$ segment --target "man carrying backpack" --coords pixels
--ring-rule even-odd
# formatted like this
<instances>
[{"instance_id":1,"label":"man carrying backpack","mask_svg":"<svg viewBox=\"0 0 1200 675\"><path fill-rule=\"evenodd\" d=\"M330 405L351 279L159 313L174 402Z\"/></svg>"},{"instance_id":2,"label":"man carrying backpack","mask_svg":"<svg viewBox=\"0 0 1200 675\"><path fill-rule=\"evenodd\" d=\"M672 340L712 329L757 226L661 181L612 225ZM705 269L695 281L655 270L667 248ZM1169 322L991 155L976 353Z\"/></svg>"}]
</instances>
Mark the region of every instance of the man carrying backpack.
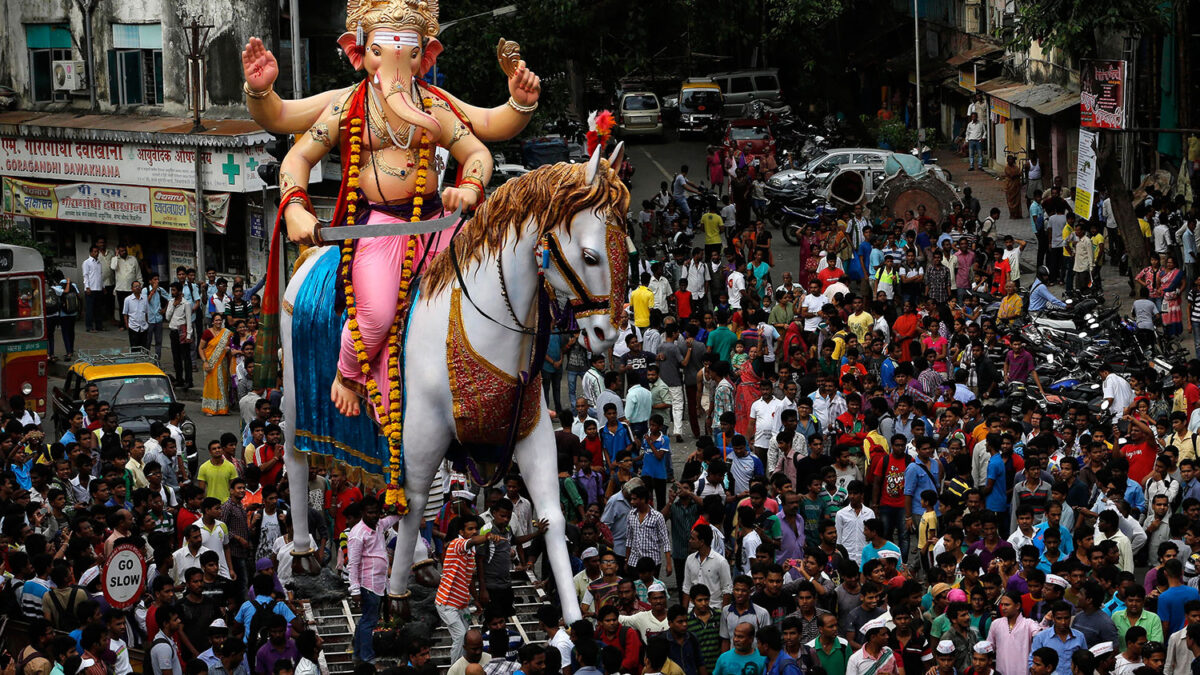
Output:
<instances>
[{"instance_id":1,"label":"man carrying backpack","mask_svg":"<svg viewBox=\"0 0 1200 675\"><path fill-rule=\"evenodd\" d=\"M247 652L256 654L259 646L264 642L263 632L269 627L272 614L280 615L298 631L307 627L286 604L272 596L274 581L270 575L258 574L253 579L254 597L241 605L234 619L236 627L244 627L244 636Z\"/></svg>"},{"instance_id":2,"label":"man carrying backpack","mask_svg":"<svg viewBox=\"0 0 1200 675\"><path fill-rule=\"evenodd\" d=\"M73 359L75 339L75 324L77 320L81 302L78 288L66 276L56 285L51 287L52 294L48 298L45 309L46 313L48 338L48 354L51 361L55 361L55 343L54 334L56 327L61 331L65 353L65 359L69 361Z\"/></svg>"}]
</instances>

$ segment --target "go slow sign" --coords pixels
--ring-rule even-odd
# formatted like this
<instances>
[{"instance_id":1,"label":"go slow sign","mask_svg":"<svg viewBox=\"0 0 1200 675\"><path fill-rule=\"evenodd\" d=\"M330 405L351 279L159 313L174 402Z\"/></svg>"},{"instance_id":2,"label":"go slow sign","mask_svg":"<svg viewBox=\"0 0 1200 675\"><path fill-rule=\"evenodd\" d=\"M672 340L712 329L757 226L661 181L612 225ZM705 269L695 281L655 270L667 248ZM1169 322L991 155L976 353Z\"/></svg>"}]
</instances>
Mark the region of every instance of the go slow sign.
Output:
<instances>
[{"instance_id":1,"label":"go slow sign","mask_svg":"<svg viewBox=\"0 0 1200 675\"><path fill-rule=\"evenodd\" d=\"M134 605L142 596L145 586L147 569L144 554L139 548L129 544L124 544L115 548L102 568L103 591L105 599L113 608L124 609Z\"/></svg>"}]
</instances>

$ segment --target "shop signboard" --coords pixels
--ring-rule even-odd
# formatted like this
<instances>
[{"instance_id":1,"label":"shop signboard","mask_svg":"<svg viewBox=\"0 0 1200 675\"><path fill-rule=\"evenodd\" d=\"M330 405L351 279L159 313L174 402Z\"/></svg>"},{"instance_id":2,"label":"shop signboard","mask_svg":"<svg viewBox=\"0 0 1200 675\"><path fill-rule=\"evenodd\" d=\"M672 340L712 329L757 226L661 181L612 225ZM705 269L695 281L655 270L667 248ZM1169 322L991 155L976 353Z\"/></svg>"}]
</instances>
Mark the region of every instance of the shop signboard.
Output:
<instances>
[{"instance_id":1,"label":"shop signboard","mask_svg":"<svg viewBox=\"0 0 1200 675\"><path fill-rule=\"evenodd\" d=\"M1079 138L1074 212L1082 220L1090 219L1093 209L1093 201L1095 180L1097 168L1097 142L1098 132L1086 129L1080 129Z\"/></svg>"},{"instance_id":2,"label":"shop signboard","mask_svg":"<svg viewBox=\"0 0 1200 675\"><path fill-rule=\"evenodd\" d=\"M195 238L191 233L171 232L168 236L169 269L174 270L180 266L187 267L195 267L196 263L195 246Z\"/></svg>"},{"instance_id":3,"label":"shop signboard","mask_svg":"<svg viewBox=\"0 0 1200 675\"><path fill-rule=\"evenodd\" d=\"M1119 60L1082 59L1080 63L1081 105L1080 125L1085 128L1108 129L1124 129L1126 125L1125 105L1126 71L1126 61Z\"/></svg>"},{"instance_id":4,"label":"shop signboard","mask_svg":"<svg viewBox=\"0 0 1200 675\"><path fill-rule=\"evenodd\" d=\"M957 82L959 86L969 91L974 92L976 91L976 82L975 73L972 71L957 70L958 79Z\"/></svg>"},{"instance_id":5,"label":"shop signboard","mask_svg":"<svg viewBox=\"0 0 1200 675\"><path fill-rule=\"evenodd\" d=\"M990 96L990 104L991 112L997 116L1006 119L1011 119L1012 115L1009 102L1001 99L994 96Z\"/></svg>"},{"instance_id":6,"label":"shop signboard","mask_svg":"<svg viewBox=\"0 0 1200 675\"><path fill-rule=\"evenodd\" d=\"M147 227L151 225L148 202L149 192L148 188L87 183L55 184L33 182L5 178L3 183L6 196L5 203L6 211L13 214L45 219L103 223Z\"/></svg>"},{"instance_id":7,"label":"shop signboard","mask_svg":"<svg viewBox=\"0 0 1200 675\"><path fill-rule=\"evenodd\" d=\"M75 182L97 180L110 184L194 189L196 181L197 150L193 148L167 147L133 143L111 143L0 136L0 175ZM265 186L256 170L259 165L271 161L263 145L229 149L201 149L199 157L201 186L205 191L241 193L260 190Z\"/></svg>"},{"instance_id":8,"label":"shop signboard","mask_svg":"<svg viewBox=\"0 0 1200 675\"><path fill-rule=\"evenodd\" d=\"M4 213L45 219L145 227L194 232L191 214L195 207L195 195L192 191L90 183L49 184L4 177L3 181ZM228 217L230 195L226 193L205 194L207 231L224 234Z\"/></svg>"}]
</instances>

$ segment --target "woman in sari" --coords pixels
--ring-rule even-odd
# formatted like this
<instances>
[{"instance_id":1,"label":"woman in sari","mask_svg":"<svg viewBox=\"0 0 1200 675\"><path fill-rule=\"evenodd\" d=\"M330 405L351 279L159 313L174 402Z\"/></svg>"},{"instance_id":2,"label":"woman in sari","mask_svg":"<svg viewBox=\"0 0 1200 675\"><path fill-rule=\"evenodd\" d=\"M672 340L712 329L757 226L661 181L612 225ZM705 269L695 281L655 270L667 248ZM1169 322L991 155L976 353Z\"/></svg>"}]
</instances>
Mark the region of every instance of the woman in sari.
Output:
<instances>
[{"instance_id":1,"label":"woman in sari","mask_svg":"<svg viewBox=\"0 0 1200 675\"><path fill-rule=\"evenodd\" d=\"M820 237L811 225L805 224L802 228L799 243L799 263L798 282L803 288L807 288L808 282L815 277L817 268L819 264L819 254L821 250Z\"/></svg>"},{"instance_id":2,"label":"woman in sari","mask_svg":"<svg viewBox=\"0 0 1200 675\"><path fill-rule=\"evenodd\" d=\"M1004 171L1004 188L1007 205L1010 213L1010 218L1022 219L1022 171L1016 166L1016 156L1010 155L1007 158L1007 164Z\"/></svg>"},{"instance_id":3,"label":"woman in sari","mask_svg":"<svg viewBox=\"0 0 1200 675\"><path fill-rule=\"evenodd\" d=\"M915 304L910 300L904 302L904 312L897 318L893 327L894 340L901 345L902 351L902 359L907 362L913 359L913 341L919 335L921 328L920 316L917 312Z\"/></svg>"},{"instance_id":4,"label":"woman in sari","mask_svg":"<svg viewBox=\"0 0 1200 675\"><path fill-rule=\"evenodd\" d=\"M750 417L750 409L754 402L762 396L759 384L762 380L762 371L763 365L758 345L753 343L749 348L749 356L739 370L740 381L737 385L735 391L734 410L736 417L735 432L744 436L747 434Z\"/></svg>"},{"instance_id":5,"label":"woman in sari","mask_svg":"<svg viewBox=\"0 0 1200 675\"><path fill-rule=\"evenodd\" d=\"M1181 335L1183 330L1182 301L1182 291L1184 279L1181 269L1177 266L1174 254L1167 254L1164 263L1165 267L1161 278L1163 291L1162 318L1164 329L1164 334L1168 336Z\"/></svg>"},{"instance_id":6,"label":"woman in sari","mask_svg":"<svg viewBox=\"0 0 1200 675\"><path fill-rule=\"evenodd\" d=\"M219 313L213 315L211 326L201 336L200 347L205 375L202 397L202 410L206 416L228 415L228 394L230 379L230 347L234 333L224 326L224 317Z\"/></svg>"}]
</instances>

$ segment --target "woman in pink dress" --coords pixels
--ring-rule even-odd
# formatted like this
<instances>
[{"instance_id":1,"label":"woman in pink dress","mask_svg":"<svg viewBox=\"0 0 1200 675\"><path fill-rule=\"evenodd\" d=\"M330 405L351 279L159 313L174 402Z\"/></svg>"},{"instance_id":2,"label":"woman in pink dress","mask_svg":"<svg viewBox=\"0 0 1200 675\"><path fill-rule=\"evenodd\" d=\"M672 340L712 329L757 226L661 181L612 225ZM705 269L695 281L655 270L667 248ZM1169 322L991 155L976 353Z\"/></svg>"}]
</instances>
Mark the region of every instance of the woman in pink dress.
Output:
<instances>
[{"instance_id":1,"label":"woman in pink dress","mask_svg":"<svg viewBox=\"0 0 1200 675\"><path fill-rule=\"evenodd\" d=\"M724 162L721 148L714 147L707 158L708 173L710 182L714 189L720 193L724 182Z\"/></svg>"}]
</instances>

